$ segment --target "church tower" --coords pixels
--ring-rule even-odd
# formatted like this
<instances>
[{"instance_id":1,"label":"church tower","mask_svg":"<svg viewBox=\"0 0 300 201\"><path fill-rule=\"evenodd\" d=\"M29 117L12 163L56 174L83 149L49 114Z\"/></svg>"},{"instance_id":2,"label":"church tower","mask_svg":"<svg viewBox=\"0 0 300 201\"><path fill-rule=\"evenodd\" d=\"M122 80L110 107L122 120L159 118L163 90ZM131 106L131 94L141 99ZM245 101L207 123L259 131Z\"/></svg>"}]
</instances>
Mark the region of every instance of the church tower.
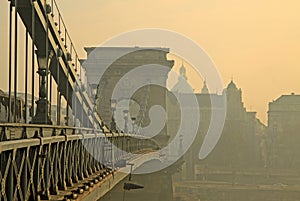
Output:
<instances>
[{"instance_id":1,"label":"church tower","mask_svg":"<svg viewBox=\"0 0 300 201\"><path fill-rule=\"evenodd\" d=\"M232 79L231 82L228 84L226 90L225 88L227 100L227 118L230 119L243 119L243 115L242 115L245 110L244 105L242 101L242 93L241 89L238 89L236 85Z\"/></svg>"},{"instance_id":2,"label":"church tower","mask_svg":"<svg viewBox=\"0 0 300 201\"><path fill-rule=\"evenodd\" d=\"M203 86L201 90L201 94L209 94L209 92L208 88L206 84L206 80L204 80Z\"/></svg>"},{"instance_id":3,"label":"church tower","mask_svg":"<svg viewBox=\"0 0 300 201\"><path fill-rule=\"evenodd\" d=\"M186 69L182 63L182 65L180 69L180 75L186 80L187 80L186 71Z\"/></svg>"},{"instance_id":4,"label":"church tower","mask_svg":"<svg viewBox=\"0 0 300 201\"><path fill-rule=\"evenodd\" d=\"M179 71L178 81L177 82L171 90L172 92L181 93L190 93L191 89L191 86L189 85L187 80L188 80L186 73L186 69L184 65L182 63L182 65Z\"/></svg>"}]
</instances>

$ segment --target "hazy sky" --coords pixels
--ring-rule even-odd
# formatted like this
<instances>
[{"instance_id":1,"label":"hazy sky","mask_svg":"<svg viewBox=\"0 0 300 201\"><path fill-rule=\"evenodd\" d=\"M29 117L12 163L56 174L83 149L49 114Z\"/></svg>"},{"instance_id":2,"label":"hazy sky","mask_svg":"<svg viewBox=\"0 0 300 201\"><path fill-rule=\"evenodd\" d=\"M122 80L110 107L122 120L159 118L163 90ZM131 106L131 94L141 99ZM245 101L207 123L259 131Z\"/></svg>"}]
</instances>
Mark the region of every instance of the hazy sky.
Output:
<instances>
[{"instance_id":1,"label":"hazy sky","mask_svg":"<svg viewBox=\"0 0 300 201\"><path fill-rule=\"evenodd\" d=\"M184 1L174 0L154 0L150 1L140 0L57 0L62 13L78 52L84 58L83 46L93 46L98 45L113 36L133 29L152 28L160 28L172 30L182 34L192 39L205 49L215 63L221 75L225 85L233 78L237 84L243 91L243 98L247 108L257 111L259 118L265 122L268 103L282 94L288 94L292 92L300 93L300 9L300 0L294 0L215 0L188 0ZM7 29L8 1L0 1L0 45L1 76L0 88L7 89L7 81L2 73L6 74L8 38ZM162 41L158 41L154 46L168 46ZM202 82L196 87L201 88ZM144 44L130 44L142 46Z\"/></svg>"}]
</instances>

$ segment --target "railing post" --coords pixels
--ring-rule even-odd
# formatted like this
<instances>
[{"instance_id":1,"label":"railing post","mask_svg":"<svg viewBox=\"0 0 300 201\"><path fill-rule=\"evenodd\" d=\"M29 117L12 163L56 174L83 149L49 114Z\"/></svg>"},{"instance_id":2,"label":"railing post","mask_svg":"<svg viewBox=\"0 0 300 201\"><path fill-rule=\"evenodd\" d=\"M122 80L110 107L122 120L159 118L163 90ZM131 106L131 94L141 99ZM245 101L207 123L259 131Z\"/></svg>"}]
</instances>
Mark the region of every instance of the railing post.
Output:
<instances>
[{"instance_id":1,"label":"railing post","mask_svg":"<svg viewBox=\"0 0 300 201\"><path fill-rule=\"evenodd\" d=\"M78 153L79 155L79 140L75 140L77 141L74 140L74 146L73 148L74 154L73 158L74 156L73 160L74 159L72 167L73 168L73 172L72 181L75 183L79 182L78 181L78 169L79 157Z\"/></svg>"},{"instance_id":2,"label":"railing post","mask_svg":"<svg viewBox=\"0 0 300 201\"><path fill-rule=\"evenodd\" d=\"M40 176L40 160L41 148L42 146L40 145L34 148L36 149L34 150L36 153L36 159L33 165L34 165L33 178L33 184L36 194L34 198L36 200L40 200L40 194L39 196L40 190L39 180Z\"/></svg>"},{"instance_id":3,"label":"railing post","mask_svg":"<svg viewBox=\"0 0 300 201\"><path fill-rule=\"evenodd\" d=\"M52 181L53 181L50 189L51 193L57 195L58 193L58 167L57 169L58 163L58 143L54 143L56 144L52 145L51 154L53 155L52 168L52 174L53 176Z\"/></svg>"},{"instance_id":4,"label":"railing post","mask_svg":"<svg viewBox=\"0 0 300 201\"><path fill-rule=\"evenodd\" d=\"M21 185L21 189L23 194L24 199L26 199L27 193L28 176L28 170L27 159L29 156L29 147L26 148L22 150L26 153L23 153L24 158L21 159L24 160L23 168L20 181Z\"/></svg>"},{"instance_id":5,"label":"railing post","mask_svg":"<svg viewBox=\"0 0 300 201\"><path fill-rule=\"evenodd\" d=\"M101 146L101 154L100 152L101 156L101 160L100 161L103 169L105 166L105 161L106 163L105 158L105 139L104 137L101 141L100 148Z\"/></svg>"},{"instance_id":6,"label":"railing post","mask_svg":"<svg viewBox=\"0 0 300 201\"><path fill-rule=\"evenodd\" d=\"M131 153L130 143L130 139L131 138L127 137L126 142L126 151L129 153Z\"/></svg>"},{"instance_id":7,"label":"railing post","mask_svg":"<svg viewBox=\"0 0 300 201\"><path fill-rule=\"evenodd\" d=\"M111 168L114 169L115 158L114 145L115 138L113 134L112 136L111 147Z\"/></svg>"},{"instance_id":8,"label":"railing post","mask_svg":"<svg viewBox=\"0 0 300 201\"><path fill-rule=\"evenodd\" d=\"M14 186L13 169L13 164L15 159L14 155L14 151L14 150L7 153L8 155L8 160L10 157L10 163L6 163L6 165L10 165L6 168L8 168L8 171L6 181L7 181L6 188L6 192L7 200L14 200L13 196L14 194Z\"/></svg>"},{"instance_id":9,"label":"railing post","mask_svg":"<svg viewBox=\"0 0 300 201\"><path fill-rule=\"evenodd\" d=\"M87 151L86 150L87 156L87 171L89 175L92 175L93 174L92 167L92 158L91 154ZM94 139L91 138L87 140L89 141L89 146L92 146L92 140Z\"/></svg>"},{"instance_id":10,"label":"railing post","mask_svg":"<svg viewBox=\"0 0 300 201\"><path fill-rule=\"evenodd\" d=\"M100 137L99 137L96 135L97 136L95 140L96 144L95 143L96 150L95 161L96 165L95 163L95 169L96 171L100 171L101 167L100 166L100 146L101 144Z\"/></svg>"},{"instance_id":11,"label":"railing post","mask_svg":"<svg viewBox=\"0 0 300 201\"><path fill-rule=\"evenodd\" d=\"M61 160L60 159L61 168L60 173L59 188L61 190L65 190L67 189L66 182L66 152L67 144L67 140L66 140L62 143L61 147L62 151ZM64 135L66 139L66 137L64 133L62 130L62 135Z\"/></svg>"},{"instance_id":12,"label":"railing post","mask_svg":"<svg viewBox=\"0 0 300 201\"><path fill-rule=\"evenodd\" d=\"M85 158L84 160L84 151L83 153L84 146L82 142L83 139L81 139L81 141L79 143L79 152L78 150L79 160L78 175L79 180L83 180L84 178L83 170L84 162Z\"/></svg>"},{"instance_id":13,"label":"railing post","mask_svg":"<svg viewBox=\"0 0 300 201\"><path fill-rule=\"evenodd\" d=\"M46 146L43 151L48 153L45 153L45 157L44 161L45 159L44 170L44 183L43 196L47 199L51 198L50 197L49 183L50 179L50 160L49 162L50 152L50 144L46 145L43 146ZM48 149L47 146L48 146L49 146Z\"/></svg>"},{"instance_id":14,"label":"railing post","mask_svg":"<svg viewBox=\"0 0 300 201\"><path fill-rule=\"evenodd\" d=\"M89 157L88 152L85 148L84 146L82 150L83 152L83 157L84 155L83 159L84 157L83 164L83 173L84 177L88 177L89 176L88 171L88 162L89 158L87 157ZM83 143L88 143L88 139L85 140L87 141Z\"/></svg>"},{"instance_id":15,"label":"railing post","mask_svg":"<svg viewBox=\"0 0 300 201\"><path fill-rule=\"evenodd\" d=\"M91 169L92 173L95 173L96 171L96 161L95 157L96 159L97 147L97 143L96 138L97 140L96 136L97 137L95 133L95 138L90 139L92 140L91 144L93 149L93 151L91 159Z\"/></svg>"},{"instance_id":16,"label":"railing post","mask_svg":"<svg viewBox=\"0 0 300 201\"><path fill-rule=\"evenodd\" d=\"M122 140L122 146L121 144L122 148L121 146L122 152L122 158L123 160L125 151L124 147L125 135L123 135Z\"/></svg>"},{"instance_id":17,"label":"railing post","mask_svg":"<svg viewBox=\"0 0 300 201\"><path fill-rule=\"evenodd\" d=\"M66 146L67 148L66 152L68 153L67 156L66 160L67 164L66 167L67 165L66 178L67 182L67 186L73 186L72 177L72 167L73 163L72 159L73 155L73 141L71 141L67 142L68 145Z\"/></svg>"}]
</instances>

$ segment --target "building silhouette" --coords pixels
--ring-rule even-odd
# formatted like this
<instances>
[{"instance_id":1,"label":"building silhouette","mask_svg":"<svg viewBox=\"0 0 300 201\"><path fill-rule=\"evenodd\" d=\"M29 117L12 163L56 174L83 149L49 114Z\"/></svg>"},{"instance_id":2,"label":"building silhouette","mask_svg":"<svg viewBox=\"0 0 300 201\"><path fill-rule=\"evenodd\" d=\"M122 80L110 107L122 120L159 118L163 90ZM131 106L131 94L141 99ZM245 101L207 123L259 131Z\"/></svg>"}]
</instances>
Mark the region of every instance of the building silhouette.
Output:
<instances>
[{"instance_id":1,"label":"building silhouette","mask_svg":"<svg viewBox=\"0 0 300 201\"><path fill-rule=\"evenodd\" d=\"M256 116L256 112L251 111L247 111L242 100L242 90L236 86L233 79L222 92L222 94L210 93L206 84L206 80L204 81L201 93L190 94L185 91L179 89L184 89L187 82L187 78L185 75L184 65L180 70L180 77L172 90L174 93L178 93L182 96L188 96L195 95L199 104L200 116L200 122L198 132L195 141L184 157L185 162L182 174L182 179L192 180L205 178L204 174L210 170L221 170L236 171L259 167L263 167L264 161L266 160L262 150L263 150L263 138L265 131L265 127ZM221 110L224 103L224 97L226 97L226 103L227 111L224 126L221 137L215 148L213 150L204 160L199 160L199 150L208 131L211 120L211 115L213 110ZM173 132L177 131L180 124L180 110L177 109L178 103L171 97L168 103L168 112L172 113L170 123L168 130ZM213 98L214 102L214 109L211 103Z\"/></svg>"},{"instance_id":2,"label":"building silhouette","mask_svg":"<svg viewBox=\"0 0 300 201\"><path fill-rule=\"evenodd\" d=\"M268 154L269 158L268 164L271 168L278 169L298 169L300 166L300 153L299 149L300 139L300 96L293 93L289 95L282 95L277 99L269 103L268 116L268 147L269 152Z\"/></svg>"}]
</instances>

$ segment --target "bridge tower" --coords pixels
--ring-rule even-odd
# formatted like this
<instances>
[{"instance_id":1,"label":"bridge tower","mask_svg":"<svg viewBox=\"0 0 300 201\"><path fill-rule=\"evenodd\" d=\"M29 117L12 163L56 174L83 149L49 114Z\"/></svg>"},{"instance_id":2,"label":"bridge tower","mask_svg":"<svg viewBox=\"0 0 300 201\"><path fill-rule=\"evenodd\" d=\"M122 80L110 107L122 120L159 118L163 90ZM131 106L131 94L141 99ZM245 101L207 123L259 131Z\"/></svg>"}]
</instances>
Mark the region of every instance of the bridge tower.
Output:
<instances>
[{"instance_id":1,"label":"bridge tower","mask_svg":"<svg viewBox=\"0 0 300 201\"><path fill-rule=\"evenodd\" d=\"M113 119L112 116L112 112L110 107L112 94L117 84L125 74L136 68L146 65L157 64L171 69L173 65L173 61L167 60L168 48L152 48L130 47L91 47L85 49L87 53L87 60L82 61L91 89L92 95L95 99L97 110L106 125L111 125ZM166 86L166 82L169 71L164 71L154 68L151 72L151 76L139 73L135 80L126 79L122 81L122 93L116 103L120 102L126 96L133 84L147 82L150 84L142 87L133 94L130 101L133 103L129 109L130 116L136 118L135 122L136 126L135 132L137 132L139 127L144 127L150 124L149 109L154 105L161 105L166 111L166 99L167 93ZM166 124L163 129L157 137L156 140L162 144L166 144L169 138ZM151 85L151 83L158 83L162 86L155 85ZM123 130L123 128L119 128L119 130Z\"/></svg>"}]
</instances>

